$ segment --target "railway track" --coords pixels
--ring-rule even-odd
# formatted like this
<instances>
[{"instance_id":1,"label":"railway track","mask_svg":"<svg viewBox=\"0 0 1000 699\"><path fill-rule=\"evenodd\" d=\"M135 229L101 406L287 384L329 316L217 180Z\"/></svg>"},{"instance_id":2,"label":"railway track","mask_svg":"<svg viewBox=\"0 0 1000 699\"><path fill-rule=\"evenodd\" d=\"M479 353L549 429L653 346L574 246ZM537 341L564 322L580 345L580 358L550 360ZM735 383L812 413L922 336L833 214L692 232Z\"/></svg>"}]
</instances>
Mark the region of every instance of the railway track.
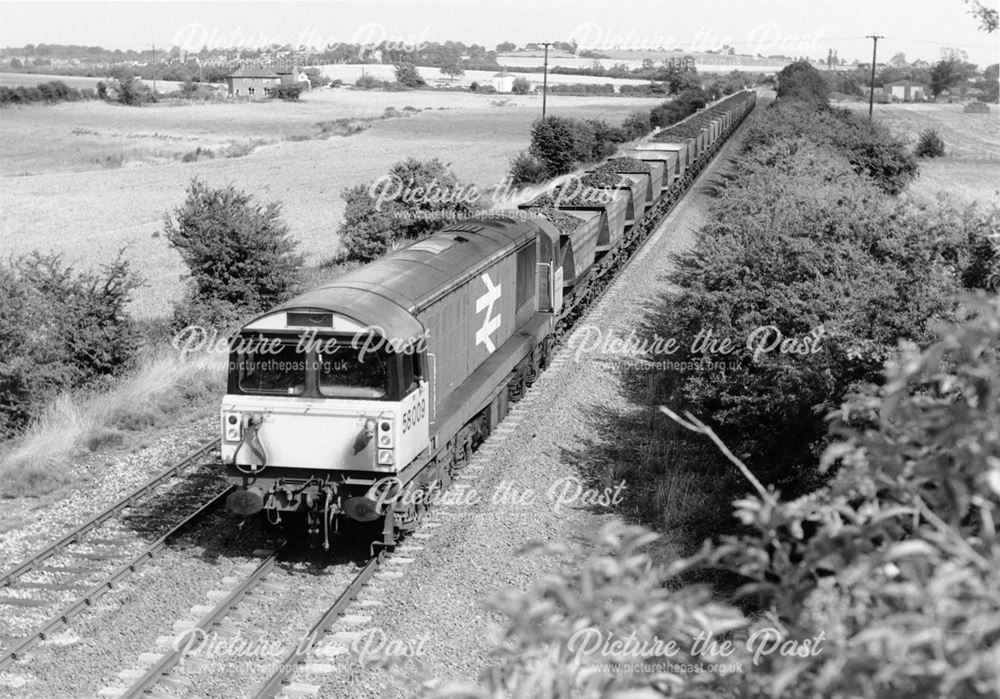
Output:
<instances>
[{"instance_id":1,"label":"railway track","mask_svg":"<svg viewBox=\"0 0 1000 699\"><path fill-rule=\"evenodd\" d=\"M117 516L201 462L217 448L218 442L213 440L83 523L64 537L36 552L32 556L0 576L0 608L21 608L34 617L44 615L42 622L33 624L29 632L10 636L0 652L0 669L4 669L23 656L26 651L59 629L151 559L166 546L210 512L221 506L230 488L205 501L205 480L196 478L188 483L191 499L181 498L187 514L176 524L135 553L120 550L128 545L120 539L95 537L94 532L116 520ZM99 567L120 563L96 584L88 580ZM46 594L82 590L68 602L64 599L45 599ZM163 532L164 524L158 522L141 528ZM43 580L25 580L32 573L37 573Z\"/></svg>"},{"instance_id":2,"label":"railway track","mask_svg":"<svg viewBox=\"0 0 1000 699\"><path fill-rule=\"evenodd\" d=\"M135 699L151 692L211 692L203 685L193 686L201 680L198 676L215 657L202 657L203 644L211 648L213 634L219 633L229 638L243 638L242 621L249 631L260 632L258 621L262 615L284 614L295 591L296 574L280 559L292 547L282 544L264 555L263 559L241 577L226 579L227 589L214 591L208 595L215 603L209 608L195 605L192 610L198 612L197 619L177 621L172 634L158 639L163 652L140 654L138 663L141 667L117 673L128 686L106 687L100 692L101 696L118 699ZM365 585L369 583L388 554L383 551L371 557L331 592L335 599L318 615L306 614L302 623L288 622L284 628L286 638L279 643L270 640L261 647L279 646L285 648L271 674L257 684L250 694L255 697L275 697L282 692L295 669L305 662ZM324 572L321 578L299 575L297 582L330 587L325 579L329 572ZM226 674L222 665L210 666L211 676ZM289 573L286 579L270 581L268 577L279 572ZM278 654L273 653L256 662L264 669L269 658L277 658ZM334 572L346 571L346 566L342 563L333 565ZM314 598L309 605L310 611L315 605ZM286 640L294 633L294 641ZM249 675L240 675L244 682Z\"/></svg>"},{"instance_id":3,"label":"railway track","mask_svg":"<svg viewBox=\"0 0 1000 699\"><path fill-rule=\"evenodd\" d=\"M275 672L266 680L253 689L251 696L255 699L268 699L279 696L287 686L297 668L306 663L313 649L343 614L363 587L372 579L383 562L386 555L384 550L371 557L331 605L312 624L304 637L309 641L308 646L300 643L290 646Z\"/></svg>"},{"instance_id":4,"label":"railway track","mask_svg":"<svg viewBox=\"0 0 1000 699\"><path fill-rule=\"evenodd\" d=\"M264 582L266 578L274 569L284 544L268 554L244 579L237 584L210 610L196 623L184 632L193 638L202 637L210 633L249 595ZM131 699L142 696L166 678L176 666L184 660L187 648L185 644L176 642L147 668L136 672L137 678L118 695L121 699ZM111 696L116 693L113 688L104 692L104 696Z\"/></svg>"}]
</instances>

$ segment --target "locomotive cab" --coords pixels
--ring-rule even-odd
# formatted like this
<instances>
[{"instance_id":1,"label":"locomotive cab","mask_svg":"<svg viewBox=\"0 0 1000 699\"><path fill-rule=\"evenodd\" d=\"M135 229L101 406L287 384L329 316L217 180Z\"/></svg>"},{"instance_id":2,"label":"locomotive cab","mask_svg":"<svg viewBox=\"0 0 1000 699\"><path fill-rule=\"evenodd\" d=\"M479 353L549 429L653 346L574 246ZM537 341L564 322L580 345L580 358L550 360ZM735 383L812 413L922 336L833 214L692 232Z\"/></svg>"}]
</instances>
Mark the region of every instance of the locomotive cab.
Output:
<instances>
[{"instance_id":1,"label":"locomotive cab","mask_svg":"<svg viewBox=\"0 0 1000 699\"><path fill-rule=\"evenodd\" d=\"M221 451L229 482L236 487L227 504L231 511L245 516L262 512L275 524L293 513L306 517L311 534L322 534L326 545L341 516L364 522L383 516L386 504L379 484L390 483L427 451L430 401L426 353L418 323L395 327L404 337L392 337L390 332L323 309L279 310L252 322L231 340L227 392L221 408Z\"/></svg>"}]
</instances>

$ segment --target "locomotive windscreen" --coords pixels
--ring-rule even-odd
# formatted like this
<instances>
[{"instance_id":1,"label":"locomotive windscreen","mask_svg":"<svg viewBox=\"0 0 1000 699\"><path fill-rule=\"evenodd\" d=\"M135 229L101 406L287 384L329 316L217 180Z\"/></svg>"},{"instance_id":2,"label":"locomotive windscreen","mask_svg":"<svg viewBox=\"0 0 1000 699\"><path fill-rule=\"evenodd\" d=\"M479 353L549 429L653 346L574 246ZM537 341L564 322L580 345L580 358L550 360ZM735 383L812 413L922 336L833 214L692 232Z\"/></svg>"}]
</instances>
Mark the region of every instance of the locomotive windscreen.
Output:
<instances>
[{"instance_id":1,"label":"locomotive windscreen","mask_svg":"<svg viewBox=\"0 0 1000 699\"><path fill-rule=\"evenodd\" d=\"M381 399L388 393L389 376L389 367L388 356L383 353L365 353L362 358L358 352L345 349L337 352L325 354L317 354L318 363L318 387L321 394L326 397L359 398Z\"/></svg>"},{"instance_id":2,"label":"locomotive windscreen","mask_svg":"<svg viewBox=\"0 0 1000 699\"><path fill-rule=\"evenodd\" d=\"M329 398L384 399L392 393L392 387L398 383L393 371L397 364L395 356L383 351L360 351L350 346L349 341L331 338L296 339L262 338L257 343L249 342L235 350L234 364L236 384L241 393L251 394L322 397Z\"/></svg>"},{"instance_id":3,"label":"locomotive windscreen","mask_svg":"<svg viewBox=\"0 0 1000 699\"><path fill-rule=\"evenodd\" d=\"M279 347L272 347L268 352L250 352L242 353L238 364L240 372L239 385L241 390L246 393L281 394L286 395L300 395L305 392L307 375L307 355L303 352L299 351L295 344L283 344Z\"/></svg>"}]
</instances>

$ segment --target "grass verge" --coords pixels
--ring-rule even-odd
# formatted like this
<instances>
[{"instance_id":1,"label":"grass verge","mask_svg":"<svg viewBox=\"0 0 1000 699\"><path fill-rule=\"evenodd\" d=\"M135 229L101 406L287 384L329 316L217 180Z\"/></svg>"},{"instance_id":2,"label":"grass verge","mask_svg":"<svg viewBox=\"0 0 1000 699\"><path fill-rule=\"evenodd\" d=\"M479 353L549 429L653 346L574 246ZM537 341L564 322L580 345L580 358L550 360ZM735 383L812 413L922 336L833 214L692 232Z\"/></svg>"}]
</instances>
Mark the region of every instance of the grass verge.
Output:
<instances>
[{"instance_id":1,"label":"grass verge","mask_svg":"<svg viewBox=\"0 0 1000 699\"><path fill-rule=\"evenodd\" d=\"M168 425L185 411L204 405L214 397L222 395L225 357L219 356L202 356L182 360L169 350L140 363L139 367L121 378L108 390L61 394L53 400L22 436L9 444L0 455L0 497L41 496L81 478L74 466L76 460L101 449L123 445L144 429Z\"/></svg>"}]
</instances>

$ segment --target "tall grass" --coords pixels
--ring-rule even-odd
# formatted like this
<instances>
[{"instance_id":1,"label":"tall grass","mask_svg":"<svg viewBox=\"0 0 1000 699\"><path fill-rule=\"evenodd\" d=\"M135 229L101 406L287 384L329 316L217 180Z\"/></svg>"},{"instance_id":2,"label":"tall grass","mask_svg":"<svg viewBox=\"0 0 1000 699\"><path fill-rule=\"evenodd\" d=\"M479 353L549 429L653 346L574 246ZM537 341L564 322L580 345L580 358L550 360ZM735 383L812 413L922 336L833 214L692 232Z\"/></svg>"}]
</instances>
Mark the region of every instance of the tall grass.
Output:
<instances>
[{"instance_id":1,"label":"tall grass","mask_svg":"<svg viewBox=\"0 0 1000 699\"><path fill-rule=\"evenodd\" d=\"M13 442L0 456L0 496L44 495L81 478L73 465L76 460L100 449L124 444L145 429L164 426L186 411L205 409L214 397L223 395L224 356L200 356L182 360L174 353L164 352L141 363L137 369L119 379L107 390L61 394L53 400L22 436Z\"/></svg>"}]
</instances>

